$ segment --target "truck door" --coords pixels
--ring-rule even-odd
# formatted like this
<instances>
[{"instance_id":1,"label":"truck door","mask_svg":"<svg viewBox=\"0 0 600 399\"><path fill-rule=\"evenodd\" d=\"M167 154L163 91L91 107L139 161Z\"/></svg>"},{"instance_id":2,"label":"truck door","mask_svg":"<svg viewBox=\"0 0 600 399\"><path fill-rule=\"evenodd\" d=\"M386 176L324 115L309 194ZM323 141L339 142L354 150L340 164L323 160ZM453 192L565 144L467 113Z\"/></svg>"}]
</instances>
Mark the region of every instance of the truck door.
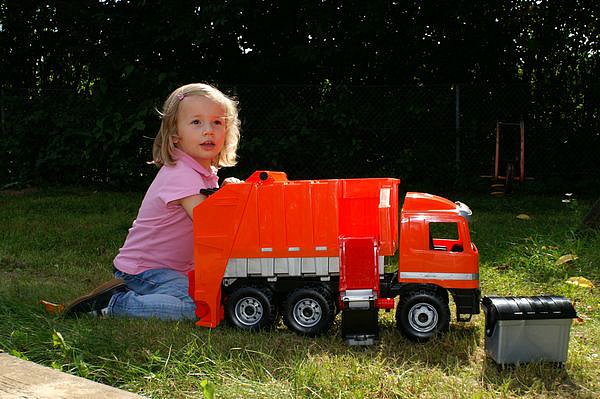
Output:
<instances>
[{"instance_id":1,"label":"truck door","mask_svg":"<svg viewBox=\"0 0 600 399\"><path fill-rule=\"evenodd\" d=\"M456 271L456 261L464 250L463 238L460 231L458 221L439 219L441 220L433 220L428 223L426 227L427 233L427 249L423 252L424 260L423 258L425 268L438 271L441 273L451 273Z\"/></svg>"},{"instance_id":2,"label":"truck door","mask_svg":"<svg viewBox=\"0 0 600 399\"><path fill-rule=\"evenodd\" d=\"M455 285L453 281L457 283L461 280L471 280L472 276L466 276L465 271L472 262L468 260L472 257L470 240L466 224L457 218L439 216L417 217L404 218L402 225L401 246L399 268L399 281L404 282L412 282L431 283L449 287Z\"/></svg>"}]
</instances>

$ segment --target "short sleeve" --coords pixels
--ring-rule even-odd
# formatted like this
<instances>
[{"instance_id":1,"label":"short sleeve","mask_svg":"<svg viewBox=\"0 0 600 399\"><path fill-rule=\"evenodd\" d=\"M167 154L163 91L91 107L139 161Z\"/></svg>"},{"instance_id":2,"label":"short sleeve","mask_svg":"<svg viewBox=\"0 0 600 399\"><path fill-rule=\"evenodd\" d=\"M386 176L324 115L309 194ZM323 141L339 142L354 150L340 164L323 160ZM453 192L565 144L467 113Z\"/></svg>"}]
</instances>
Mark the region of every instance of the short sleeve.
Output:
<instances>
[{"instance_id":1,"label":"short sleeve","mask_svg":"<svg viewBox=\"0 0 600 399\"><path fill-rule=\"evenodd\" d=\"M178 162L175 166L163 166L164 171L161 170L162 174L160 188L158 191L158 197L165 205L173 201L179 200L190 196L199 194L200 189L209 188L209 183L205 177L195 170L185 166L182 162Z\"/></svg>"}]
</instances>

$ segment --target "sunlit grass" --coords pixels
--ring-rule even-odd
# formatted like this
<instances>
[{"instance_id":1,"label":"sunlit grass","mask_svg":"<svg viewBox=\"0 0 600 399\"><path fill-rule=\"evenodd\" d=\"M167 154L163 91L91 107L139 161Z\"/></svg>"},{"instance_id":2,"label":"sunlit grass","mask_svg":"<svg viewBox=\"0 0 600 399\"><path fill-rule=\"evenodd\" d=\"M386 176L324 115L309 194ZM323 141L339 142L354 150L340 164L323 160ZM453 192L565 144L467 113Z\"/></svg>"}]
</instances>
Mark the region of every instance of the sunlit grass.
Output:
<instances>
[{"instance_id":1,"label":"sunlit grass","mask_svg":"<svg viewBox=\"0 0 600 399\"><path fill-rule=\"evenodd\" d=\"M532 197L528 196L455 198L467 203L475 211L471 234L481 253L481 282L484 295L565 295L574 301L581 319L572 326L568 361L563 369L549 364L533 364L501 369L485 356L483 340L483 315L476 316L467 324L452 323L450 333L421 345L408 342L396 331L393 313L380 313L381 339L377 345L370 347L348 347L341 341L339 318L328 335L313 339L303 338L289 332L281 325L274 331L252 334L221 326L214 330L201 329L188 322L165 322L154 320L100 319L88 318L61 320L44 314L37 304L39 298L65 302L111 277L111 261L122 242L139 205L141 194L99 193L75 189L0 196L0 217L3 222L0 244L0 350L77 375L156 398L198 398L202 396L201 381L207 381L215 387L216 397L233 398L395 398L598 397L600 393L600 299L596 291L565 284L567 277L583 276L600 285L600 234L578 232L579 223L588 201L565 205L559 197ZM558 265L559 257L573 253L579 259ZM530 215L530 220L516 219L521 212Z\"/></svg>"}]
</instances>

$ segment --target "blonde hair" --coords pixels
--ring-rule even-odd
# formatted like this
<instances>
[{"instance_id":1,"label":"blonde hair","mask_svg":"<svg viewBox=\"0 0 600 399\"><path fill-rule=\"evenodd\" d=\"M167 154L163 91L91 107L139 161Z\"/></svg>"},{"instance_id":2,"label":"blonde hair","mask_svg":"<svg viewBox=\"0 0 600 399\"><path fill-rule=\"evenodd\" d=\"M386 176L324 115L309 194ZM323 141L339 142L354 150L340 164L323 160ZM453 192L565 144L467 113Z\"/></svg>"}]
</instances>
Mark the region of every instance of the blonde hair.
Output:
<instances>
[{"instance_id":1,"label":"blonde hair","mask_svg":"<svg viewBox=\"0 0 600 399\"><path fill-rule=\"evenodd\" d=\"M237 161L237 150L240 137L240 121L238 117L238 102L234 99L227 96L213 86L202 83L194 83L179 87L170 94L165 101L162 109L159 113L161 120L161 126L154 140L153 149L153 163L159 166L176 164L174 154L175 144L173 139L177 134L176 122L180 102L183 98L191 96L203 96L215 102L224 107L226 113L225 117L226 123L225 141L222 150L212 162L213 166L234 166Z\"/></svg>"}]
</instances>

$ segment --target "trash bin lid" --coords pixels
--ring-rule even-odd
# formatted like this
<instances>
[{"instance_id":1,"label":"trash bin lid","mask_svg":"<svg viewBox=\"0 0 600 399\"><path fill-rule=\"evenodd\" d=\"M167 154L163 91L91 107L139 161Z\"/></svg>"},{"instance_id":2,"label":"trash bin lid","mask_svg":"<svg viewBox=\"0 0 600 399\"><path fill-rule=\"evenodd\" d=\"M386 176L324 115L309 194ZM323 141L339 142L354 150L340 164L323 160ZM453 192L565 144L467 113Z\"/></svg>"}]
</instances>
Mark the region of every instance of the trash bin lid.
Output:
<instances>
[{"instance_id":1,"label":"trash bin lid","mask_svg":"<svg viewBox=\"0 0 600 399\"><path fill-rule=\"evenodd\" d=\"M523 320L546 319L569 319L577 317L576 312L572 304L567 298L559 296L506 297L491 296L487 296L482 299L482 307L486 317L486 333L490 336L498 320Z\"/></svg>"},{"instance_id":2,"label":"trash bin lid","mask_svg":"<svg viewBox=\"0 0 600 399\"><path fill-rule=\"evenodd\" d=\"M559 319L574 318L578 316L571 302L567 298L558 296L509 297L487 296L482 299L484 310L495 312L498 320L517 320L540 319Z\"/></svg>"}]
</instances>

